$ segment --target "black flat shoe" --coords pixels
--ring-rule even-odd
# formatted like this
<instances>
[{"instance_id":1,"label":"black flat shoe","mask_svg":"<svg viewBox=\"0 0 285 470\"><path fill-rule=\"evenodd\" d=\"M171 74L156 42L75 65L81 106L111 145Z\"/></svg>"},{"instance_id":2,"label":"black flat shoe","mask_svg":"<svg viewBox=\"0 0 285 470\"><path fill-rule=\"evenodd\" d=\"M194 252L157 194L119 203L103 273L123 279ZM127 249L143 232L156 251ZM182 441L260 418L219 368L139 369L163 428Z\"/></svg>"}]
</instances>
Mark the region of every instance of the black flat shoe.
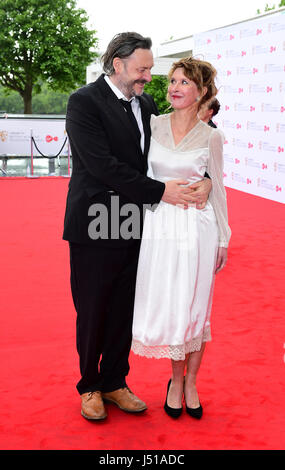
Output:
<instances>
[{"instance_id":1,"label":"black flat shoe","mask_svg":"<svg viewBox=\"0 0 285 470\"><path fill-rule=\"evenodd\" d=\"M168 393L171 382L171 378L168 383L167 390L166 398L165 402L164 407L165 412L171 417L173 418L177 418L180 417L181 414L183 409L182 407L180 408L173 408L169 406L168 407L167 401Z\"/></svg>"},{"instance_id":2,"label":"black flat shoe","mask_svg":"<svg viewBox=\"0 0 285 470\"><path fill-rule=\"evenodd\" d=\"M197 408L191 408L186 406L186 412L192 417L196 419L201 419L203 414L203 409L201 403L200 406Z\"/></svg>"}]
</instances>

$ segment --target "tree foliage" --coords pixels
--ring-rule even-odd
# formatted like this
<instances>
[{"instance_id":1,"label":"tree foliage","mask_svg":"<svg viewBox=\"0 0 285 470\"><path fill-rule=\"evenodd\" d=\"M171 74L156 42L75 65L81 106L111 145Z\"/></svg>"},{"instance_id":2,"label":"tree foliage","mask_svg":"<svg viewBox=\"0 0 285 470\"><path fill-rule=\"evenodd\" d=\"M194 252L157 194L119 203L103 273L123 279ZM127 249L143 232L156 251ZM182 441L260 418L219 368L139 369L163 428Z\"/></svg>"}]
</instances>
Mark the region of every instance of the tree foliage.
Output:
<instances>
[{"instance_id":1,"label":"tree foliage","mask_svg":"<svg viewBox=\"0 0 285 470\"><path fill-rule=\"evenodd\" d=\"M167 100L168 79L164 76L154 75L153 74L151 82L146 84L144 88L145 92L151 95L154 99L157 105L160 114L168 113L170 110L170 104Z\"/></svg>"},{"instance_id":2,"label":"tree foliage","mask_svg":"<svg viewBox=\"0 0 285 470\"><path fill-rule=\"evenodd\" d=\"M266 3L264 11L267 12L275 9L275 3L273 6L269 6L269 5L270 4ZM281 0L278 6L278 8L282 8L280 7L285 6L285 0ZM261 14L261 12L259 8L257 11L257 14Z\"/></svg>"},{"instance_id":3,"label":"tree foliage","mask_svg":"<svg viewBox=\"0 0 285 470\"><path fill-rule=\"evenodd\" d=\"M34 93L32 98L33 104L33 114L56 114L65 115L67 103L69 97L69 93L57 91L49 89L46 83L43 83L41 87L41 92L37 94ZM23 101L18 93L12 90L7 93L7 90L0 86L0 112L4 112L10 114L23 114L24 109L24 105Z\"/></svg>"},{"instance_id":4,"label":"tree foliage","mask_svg":"<svg viewBox=\"0 0 285 470\"><path fill-rule=\"evenodd\" d=\"M51 89L67 92L84 83L86 66L97 56L95 49L97 45L96 31L88 29L86 25L88 18L85 11L81 9L77 9L75 0L0 0L0 84L7 88L18 92L24 100L24 113L32 113L32 95L40 92L42 83L46 82Z\"/></svg>"}]
</instances>

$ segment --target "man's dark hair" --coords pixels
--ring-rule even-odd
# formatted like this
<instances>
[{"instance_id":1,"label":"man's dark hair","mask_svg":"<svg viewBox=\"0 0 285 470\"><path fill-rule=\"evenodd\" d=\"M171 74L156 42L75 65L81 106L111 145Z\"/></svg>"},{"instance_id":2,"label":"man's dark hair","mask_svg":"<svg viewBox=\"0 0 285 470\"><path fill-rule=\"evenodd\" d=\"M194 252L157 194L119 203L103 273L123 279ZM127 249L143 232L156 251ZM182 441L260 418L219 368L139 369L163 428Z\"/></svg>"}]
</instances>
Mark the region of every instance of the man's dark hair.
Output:
<instances>
[{"instance_id":1,"label":"man's dark hair","mask_svg":"<svg viewBox=\"0 0 285 470\"><path fill-rule=\"evenodd\" d=\"M219 112L220 108L220 104L218 100L216 99L218 98L214 98L210 103L208 107L209 110L213 110L213 112L212 116L214 116Z\"/></svg>"},{"instance_id":2,"label":"man's dark hair","mask_svg":"<svg viewBox=\"0 0 285 470\"><path fill-rule=\"evenodd\" d=\"M137 33L133 32L123 32L125 33L120 33L115 36L114 37L109 44L106 51L103 55L101 59L103 66L104 72L108 75L112 75L115 71L113 65L113 61L115 57L122 58L126 58L130 56L135 50L139 48L144 49L151 49L152 43L151 39L148 37L144 37Z\"/></svg>"}]
</instances>

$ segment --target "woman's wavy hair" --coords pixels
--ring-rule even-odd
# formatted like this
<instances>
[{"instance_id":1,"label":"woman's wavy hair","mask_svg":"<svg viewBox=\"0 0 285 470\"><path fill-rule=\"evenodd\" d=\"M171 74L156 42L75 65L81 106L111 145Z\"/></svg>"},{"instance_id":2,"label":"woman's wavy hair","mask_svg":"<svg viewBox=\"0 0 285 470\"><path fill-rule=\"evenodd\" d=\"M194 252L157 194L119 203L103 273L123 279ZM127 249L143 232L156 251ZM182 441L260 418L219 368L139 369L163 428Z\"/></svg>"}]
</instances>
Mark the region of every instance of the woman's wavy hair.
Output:
<instances>
[{"instance_id":1,"label":"woman's wavy hair","mask_svg":"<svg viewBox=\"0 0 285 470\"><path fill-rule=\"evenodd\" d=\"M209 62L193 58L194 57L186 57L188 58L183 58L173 64L171 69L168 75L169 81L177 68L182 68L185 76L196 84L198 89L201 94L203 93L203 88L206 87L208 92L199 100L198 107L198 111L202 105L217 94L218 90L215 84L215 78L217 74L216 70Z\"/></svg>"},{"instance_id":2,"label":"woman's wavy hair","mask_svg":"<svg viewBox=\"0 0 285 470\"><path fill-rule=\"evenodd\" d=\"M115 57L122 58L128 58L135 50L139 48L144 49L151 49L152 45L152 40L148 37L144 37L139 34L135 32L126 32L115 35L109 44L105 53L102 55L101 60L103 67L104 72L108 75L112 75L115 71L113 65L113 61Z\"/></svg>"}]
</instances>

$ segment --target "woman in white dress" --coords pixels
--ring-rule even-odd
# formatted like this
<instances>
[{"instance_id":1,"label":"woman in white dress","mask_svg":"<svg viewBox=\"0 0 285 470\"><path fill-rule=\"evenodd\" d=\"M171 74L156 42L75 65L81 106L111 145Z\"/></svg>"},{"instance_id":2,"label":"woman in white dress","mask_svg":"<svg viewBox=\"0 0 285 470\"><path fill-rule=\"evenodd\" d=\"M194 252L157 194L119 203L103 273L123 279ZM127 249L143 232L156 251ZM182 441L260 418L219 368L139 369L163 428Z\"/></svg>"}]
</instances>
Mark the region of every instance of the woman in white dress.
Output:
<instances>
[{"instance_id":1,"label":"woman in white dress","mask_svg":"<svg viewBox=\"0 0 285 470\"><path fill-rule=\"evenodd\" d=\"M170 81L168 91L169 100L174 111L169 114L151 117L152 137L148 160L149 164L148 175L163 182L179 178L188 181L190 185L202 179L207 171L212 181L212 190L205 208L199 209L194 205L179 207L168 204L162 201L154 211L146 211L138 268L134 312L132 350L137 354L148 357L161 358L170 358L172 365L172 377L167 384L167 392L164 408L167 414L175 418L181 416L183 394L188 414L199 419L202 415L202 408L196 387L196 379L206 342L211 340L210 317L215 274L225 266L227 258L227 248L231 233L228 225L226 195L223 183L223 133L199 120L197 116L201 105L216 95L217 89L214 82L216 71L208 62L187 58L174 63L169 75Z\"/></svg>"}]
</instances>

